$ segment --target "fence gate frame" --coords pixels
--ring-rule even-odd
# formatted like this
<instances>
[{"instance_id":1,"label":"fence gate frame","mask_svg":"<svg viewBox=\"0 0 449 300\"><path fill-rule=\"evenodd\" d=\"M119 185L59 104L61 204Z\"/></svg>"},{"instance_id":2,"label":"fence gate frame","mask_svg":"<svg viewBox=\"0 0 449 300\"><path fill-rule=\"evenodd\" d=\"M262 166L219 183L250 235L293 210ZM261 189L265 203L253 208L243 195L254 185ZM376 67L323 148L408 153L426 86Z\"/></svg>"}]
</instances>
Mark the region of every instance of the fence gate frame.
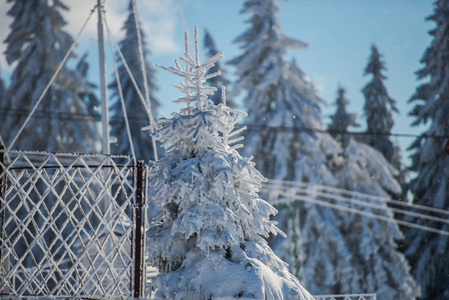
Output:
<instances>
[{"instance_id":1,"label":"fence gate frame","mask_svg":"<svg viewBox=\"0 0 449 300\"><path fill-rule=\"evenodd\" d=\"M132 289L134 298L141 298L144 294L145 281L146 276L144 270L146 269L144 256L145 250L145 242L143 228L145 228L145 214L144 207L145 209L144 185L144 162L140 159L136 164L135 171L136 173L134 177L135 179L135 208L133 214L134 234L132 251L134 252L134 284Z\"/></svg>"},{"instance_id":2,"label":"fence gate frame","mask_svg":"<svg viewBox=\"0 0 449 300\"><path fill-rule=\"evenodd\" d=\"M8 299L26 297L40 298L41 297L58 297L69 298L73 297L85 299L96 298L104 298L112 295L102 294L96 287L93 294L86 293L87 288L82 285L94 282L90 276L85 274L91 272L96 273L96 265L100 265L105 269L104 273L106 274L107 268L115 269L115 262L118 256L125 267L120 276L129 277L129 285L124 294L114 294L113 297L119 299L140 298L145 295L146 268L145 261L145 246L146 210L147 205L145 197L146 193L146 181L149 171L149 167L142 161L137 161L133 156L97 155L19 151L12 151L6 152L4 147L0 146L0 299L4 297ZM16 236L13 242L12 235L8 235L6 228L11 232L11 227L26 227L22 224L18 226L13 221L19 218L13 214L25 205L24 202L30 201L32 197L28 194L26 199L17 198L20 204L16 205L19 208L9 207L9 199L17 196L11 196L13 188L21 189L22 194L25 188L20 186L19 180L10 178L17 173L26 174L29 178L36 177L36 179L26 181L21 179L29 186L33 185L39 180L43 181L44 176L48 179L46 188L46 193L39 194L42 198L38 204L44 207L49 215L48 218L53 220L54 208L47 209L45 201L45 197L59 189L68 190L75 188L84 189L90 189L88 185L98 181L94 188L98 188L101 184L101 190L97 191L96 198L91 200L84 194L91 194L90 190L86 193L85 191L70 194L71 200L64 205L63 212L58 215L58 217L73 211L67 212L69 205L80 206L82 205L78 197L94 203L90 208L92 211L96 209L100 210L100 203L101 199L111 196L113 200L106 200L111 202L104 215L99 214L101 222L104 222L104 230L101 237L105 239L104 245L108 243L112 243L113 254L108 253L104 259L112 258L113 262L99 263L98 253L93 259L87 255L90 265L82 270L85 277L81 277L78 282L73 284L68 290L72 291L76 290L77 294L61 293L63 289L58 290L60 294L52 294L55 290L50 290L50 288L40 288L36 294L24 292L25 291L33 290L31 284L38 285L34 279L30 279L19 281L22 285L17 290L15 284L11 284L10 278L17 275L11 274L19 270L23 270L23 266L18 267L10 264L14 255L15 262L22 263L23 257L16 258L22 254L17 254L15 242L25 233L15 228ZM72 251L69 255L66 249L66 256L72 259L71 263L73 268L81 264L81 260L85 258L88 251L87 247L94 247L99 252L103 250L98 250L101 246L94 245L96 238L100 238L100 230L101 226L98 226L88 238L92 239L89 243L81 242L83 249L82 256L74 256ZM31 167L24 167L25 172L16 166L13 172L8 168L18 161L9 159L11 155L14 156L23 156L25 162L31 164ZM37 275L43 280L44 285L48 283L48 278L56 275L43 275L42 266L38 265L35 269L40 269ZM86 226L85 223L74 223L77 232L78 240L81 239L81 235L87 232L85 229L79 229L79 226ZM65 181L68 174L73 178L79 175L78 179L84 186L78 186L72 181ZM56 174L54 178L46 172L52 166L43 166L51 160ZM119 238L111 236L115 234L115 227L118 227L123 228L123 236ZM57 159L63 157L68 160L71 159L77 163L61 164ZM43 224L48 227L46 230L56 231L56 222L50 224L46 224L47 220ZM113 198L115 194L122 193L123 204L116 204L117 198ZM35 163L26 156L34 157L37 156L43 156L42 161ZM123 283L118 279L114 277L112 284L123 288ZM97 165L87 164L83 159L87 160L90 159L101 162ZM51 253L43 254L45 259L56 261ZM123 159L125 164L118 166L115 164L114 159ZM73 247L74 242L73 240L69 243L63 240L64 247ZM48 185L54 181L63 185L56 188ZM121 217L126 217L127 215L130 219L128 223L122 221ZM90 176L95 178L84 178L81 172L85 172ZM27 245L31 248L33 245L46 242L34 242ZM124 248L128 249L123 258L121 252ZM114 286L113 290L121 292L123 289ZM62 228L57 237L63 237L62 231L67 228ZM62 202L62 196L57 196L57 201ZM14 180L15 187L11 186L11 179ZM114 211L112 207L118 206L118 211ZM33 212L39 211L40 208L33 208ZM57 270L50 270L48 274L53 271L63 272L59 269ZM10 160L10 163L5 164L5 160ZM22 286L30 282L30 286ZM29 189L37 190L36 186ZM87 213L82 219L87 219ZM123 246L129 241L129 246ZM73 276L73 273L69 274L66 277ZM101 175L103 172L107 173L105 176ZM129 224L128 228L122 224ZM42 246L40 246L40 251L43 252ZM62 216L69 219L73 217ZM75 276L80 274L77 270ZM55 207L62 203L56 203ZM112 216L110 220L106 216ZM44 236L40 233L36 236ZM33 251L30 249L27 255ZM22 276L26 277L26 271ZM79 172L78 168L84 170ZM102 189L109 189L106 192ZM105 276L99 279L104 280ZM99 181L104 178L104 182ZM49 291L48 295L44 291ZM44 225L41 230L44 231ZM118 240L117 244L113 243ZM36 274L35 270L32 274ZM114 178L115 175L118 179ZM70 280L66 278L64 280Z\"/></svg>"}]
</instances>

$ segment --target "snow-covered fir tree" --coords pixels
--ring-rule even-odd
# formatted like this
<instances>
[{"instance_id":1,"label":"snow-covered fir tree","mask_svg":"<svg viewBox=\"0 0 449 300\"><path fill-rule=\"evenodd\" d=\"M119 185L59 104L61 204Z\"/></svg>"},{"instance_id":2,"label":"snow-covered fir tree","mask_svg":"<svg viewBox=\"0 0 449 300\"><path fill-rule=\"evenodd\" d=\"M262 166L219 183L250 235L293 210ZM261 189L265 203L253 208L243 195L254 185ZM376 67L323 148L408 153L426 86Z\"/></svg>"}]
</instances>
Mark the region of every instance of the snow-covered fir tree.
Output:
<instances>
[{"instance_id":1,"label":"snow-covered fir tree","mask_svg":"<svg viewBox=\"0 0 449 300\"><path fill-rule=\"evenodd\" d=\"M216 106L222 101L220 92L222 87L229 86L230 82L226 78L226 72L221 66L219 62L218 62L210 69L206 75L218 72L219 70L221 74L208 80L207 83L210 86L216 87L218 92L215 92L210 98ZM215 42L208 30L206 29L204 39L204 47L206 50L206 54L210 57L220 52L216 47ZM236 106L228 94L227 99L227 106L232 108L236 108Z\"/></svg>"},{"instance_id":2,"label":"snow-covered fir tree","mask_svg":"<svg viewBox=\"0 0 449 300\"><path fill-rule=\"evenodd\" d=\"M419 86L410 101L416 104L410 114L415 117L414 125L427 124L428 129L411 144L410 149L414 151L411 157L412 164L410 168L416 175L411 181L410 186L414 204L435 207L445 210L449 210L449 157L442 147L446 141L435 138L427 138L426 135L449 136L449 18L449 0L440 0L435 2L434 13L427 19L436 22L436 28L429 32L433 37L431 44L425 52L421 61L425 66L417 72L418 79L425 79L425 83ZM411 262L415 279L422 289L422 299L433 299L438 300L449 299L449 237L436 233L410 228L406 234L407 239L411 243L406 252ZM421 225L449 231L449 224L437 223L421 218L410 218L409 221Z\"/></svg>"},{"instance_id":3,"label":"snow-covered fir tree","mask_svg":"<svg viewBox=\"0 0 449 300\"><path fill-rule=\"evenodd\" d=\"M274 255L264 239L271 233L276 234L282 233L268 217L277 211L268 203L258 197L258 191L264 178L255 168L251 158L244 158L237 152L235 143L242 139L237 136L241 130L233 130L239 119L239 112L222 104L216 105L208 98L217 88L205 86L206 80L219 74L204 75L222 56L221 52L203 62L199 60L198 41L198 31L195 27L195 52L193 57L189 54L186 33L185 44L185 56L179 59L186 65L184 70L176 59L176 67L163 68L185 79L177 88L185 95L174 102L187 104L179 113L173 113L171 118L161 118L153 136L165 147L166 155L156 163L150 178L152 185L148 193L162 208L160 216L161 223L150 228L148 233L149 263L158 267L160 274L151 282L157 297L168 299L206 299L243 298L266 299L314 299L289 272L287 265Z\"/></svg>"},{"instance_id":4,"label":"snow-covered fir tree","mask_svg":"<svg viewBox=\"0 0 449 300\"><path fill-rule=\"evenodd\" d=\"M339 87L337 92L338 96L335 102L336 110L334 115L330 116L331 122L328 127L328 129L333 137L340 143L344 150L349 143L350 138L350 134L344 134L348 132L349 127L357 127L361 126L356 122L357 115L352 113L347 113L347 106L349 102L345 95L346 91L343 87Z\"/></svg>"},{"instance_id":5,"label":"snow-covered fir tree","mask_svg":"<svg viewBox=\"0 0 449 300\"><path fill-rule=\"evenodd\" d=\"M280 23L275 16L280 7L275 0L263 0L259 1L245 1L242 13L253 14L249 21L252 26L234 41L242 44L243 54L228 63L236 67L238 78L235 85L238 92L247 91L244 103L248 111L248 117L245 123L249 128L246 137L246 145L244 153L254 155L256 164L263 175L269 178L286 179L294 179L305 182L324 183L330 183L334 181L333 176L326 167L328 154L332 154L335 143L330 135L316 133L312 130L322 130L322 119L319 105L325 103L318 95L314 84L306 80L306 75L294 62L286 61L284 57L288 48L300 49L306 47L305 43L288 37L278 32Z\"/></svg>"},{"instance_id":6,"label":"snow-covered fir tree","mask_svg":"<svg viewBox=\"0 0 449 300\"><path fill-rule=\"evenodd\" d=\"M351 196L351 202L335 202L353 211L342 210L336 212L338 231L343 239L348 258L333 275L334 279L338 283L334 288L333 293L341 294L356 293L368 293L375 292L380 299L414 299L417 294L417 289L404 254L397 250L397 242L403 240L402 234L398 228L390 208L386 203L375 198ZM328 129L335 130L335 136L343 146L343 159L334 168L339 180L338 187L342 189L380 197L389 197L390 193L399 193L401 188L395 177L398 172L384 157L379 151L364 143L357 142L351 137L340 132L347 132L348 126L359 126L355 121L357 116L346 112L346 107L349 103L345 96L345 90L340 87L338 93L336 113L331 117L332 122ZM368 214L380 216L390 221L381 220L365 215ZM360 210L365 214L359 214L355 212ZM340 195L347 198L346 194ZM336 189L336 194L340 193Z\"/></svg>"},{"instance_id":7,"label":"snow-covered fir tree","mask_svg":"<svg viewBox=\"0 0 449 300\"><path fill-rule=\"evenodd\" d=\"M398 242L403 240L403 236L397 225L390 207L376 196L387 198L392 193L398 193L402 190L396 178L398 172L384 157L379 151L364 143L356 142L352 137L345 149L345 158L339 167L337 173L339 180L338 188L375 196L371 198L367 197L360 198L352 195L350 201L340 202L353 211L338 211L339 229L345 242L347 254L350 259L349 269L345 266L334 274L338 283L336 292L341 294L352 293L376 293L379 299L415 299L418 294L418 288L411 274L409 265L403 253L398 250ZM373 218L379 215L383 220ZM360 210L362 214L355 212Z\"/></svg>"},{"instance_id":8,"label":"snow-covered fir tree","mask_svg":"<svg viewBox=\"0 0 449 300\"><path fill-rule=\"evenodd\" d=\"M120 60L118 71L128 119L129 121L134 150L137 158L146 161L154 159L153 149L150 135L148 131L142 131L142 129L148 122L149 117L147 111L123 62ZM120 43L120 49L123 54L130 69L139 87L141 94L145 95L144 81L138 44L138 34L136 24L136 19L133 7L133 1L129 1L129 15L123 27L126 33L124 38ZM111 124L111 135L117 139L117 142L111 145L111 153L131 155L131 149L125 124L122 106L120 99L119 89L115 77L114 80L109 86L113 91L112 97L116 100L111 106L111 114L113 121ZM154 76L154 68L151 67L148 61L149 52L145 47L145 37L144 32L140 30L141 39L143 46L147 82L150 94L151 108L153 116L157 115L158 102L153 95L156 88Z\"/></svg>"},{"instance_id":9,"label":"snow-covered fir tree","mask_svg":"<svg viewBox=\"0 0 449 300\"><path fill-rule=\"evenodd\" d=\"M377 47L373 44L371 48L371 54L367 65L365 69L365 75L372 75L371 81L366 84L362 91L365 97L364 114L366 118L367 127L366 132L368 136L365 142L381 152L387 160L396 168L401 172L398 174L401 185L404 180L404 175L400 173L403 171L400 162L400 156L399 149L390 139L389 135L394 124L393 116L393 112L398 112L396 105L396 101L389 96L386 88L383 82L386 78L382 73L386 68L382 56L378 51Z\"/></svg>"},{"instance_id":10,"label":"snow-covered fir tree","mask_svg":"<svg viewBox=\"0 0 449 300\"><path fill-rule=\"evenodd\" d=\"M285 61L285 56L288 48L304 49L306 44L278 32L280 24L276 16L280 6L273 0L245 1L242 13L251 15L249 20L250 28L236 39L244 53L230 62L237 70L236 92L245 92L244 104L248 112L248 117L245 122L249 128L243 153L247 155L253 155L257 167L262 174L271 179L296 181L305 183L335 186L337 180L330 168L341 153L339 144L328 134L323 132L320 105L325 102L318 95L314 84L307 80L305 74L294 61ZM279 227L287 232L288 239L270 238L270 244L277 255L288 263L292 272L300 278L307 289L314 294L330 294L337 283L331 276L340 267L339 263L346 259L341 235L337 230L336 218L332 209L302 202L289 207L279 206ZM278 180L269 186L270 191L282 189Z\"/></svg>"},{"instance_id":11,"label":"snow-covered fir tree","mask_svg":"<svg viewBox=\"0 0 449 300\"><path fill-rule=\"evenodd\" d=\"M11 31L5 41L7 45L6 53L6 59L9 64L16 63L7 93L7 100L2 107L8 111L8 115L1 129L2 136L6 139L7 147L27 117L30 111L43 92L73 41L70 35L61 29L66 24L60 12L68 9L60 0L32 0L28 1L15 1L7 14L12 17ZM89 107L80 96L89 86L76 70L71 69L66 64L38 107L35 114L13 147L23 150L37 150L83 152L97 152L97 143L99 135L93 118L76 118L75 115L88 116Z\"/></svg>"}]
</instances>

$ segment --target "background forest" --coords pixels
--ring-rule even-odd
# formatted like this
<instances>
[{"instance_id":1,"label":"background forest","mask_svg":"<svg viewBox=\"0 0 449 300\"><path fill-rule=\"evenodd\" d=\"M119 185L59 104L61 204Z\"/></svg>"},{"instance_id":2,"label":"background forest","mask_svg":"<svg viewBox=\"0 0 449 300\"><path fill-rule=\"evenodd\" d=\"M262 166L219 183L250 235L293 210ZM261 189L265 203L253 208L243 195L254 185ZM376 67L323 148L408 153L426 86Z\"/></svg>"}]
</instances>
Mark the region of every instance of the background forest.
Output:
<instances>
[{"instance_id":1,"label":"background forest","mask_svg":"<svg viewBox=\"0 0 449 300\"><path fill-rule=\"evenodd\" d=\"M260 196L275 205L279 212L275 218L287 237L269 236L268 241L275 254L289 264L290 270L311 294L377 293L380 299L447 299L449 295L449 228L447 220L449 205L449 156L443 148L449 138L449 58L448 0L410 4L403 1L379 2L365 6L346 1L342 5L325 0L319 5L303 2L293 3L272 0L246 1L205 9L211 3L193 0L184 2L187 25L199 25L203 52L209 57L222 50L226 58L217 63L211 73L220 70L223 74L208 81L211 86L227 86L228 106L246 111L249 116L240 122L246 126L241 155L254 157L255 166L268 180ZM60 65L89 13L90 4L85 11L67 1L54 0L8 1L0 5L9 18L1 18L1 34L4 39L0 85L0 130L2 142L11 149L91 153L101 152L100 139L96 41L90 41L95 22L90 20L87 37L77 40L75 50L64 65ZM141 130L150 119L170 114L178 108L170 103L180 95L168 91L173 80L155 69L154 64L167 65L166 60L183 49L170 37L182 35L182 19L175 1L164 4L138 3L139 25L131 5L124 7L111 0L106 6L107 26L117 41L127 63L123 62L118 51L112 50L107 61L110 114L111 154L135 154L138 159L152 160L165 154L159 144L156 156L149 133ZM151 111L141 103L128 67L134 75L137 85L151 100ZM120 95L124 98L133 140L133 148L128 141ZM17 133L37 101L42 101L21 134ZM59 66L60 74L41 100L41 94ZM372 9L374 19L365 19L359 11ZM118 65L119 85L112 75L115 60ZM146 75L142 72L139 55L144 55ZM218 91L211 99L217 105L222 100ZM145 53L139 53L138 39L145 45ZM396 41L410 36L410 45ZM336 205L342 198L348 203L343 207ZM315 54L302 59L300 52ZM72 24L68 20L74 20L73 9L79 19ZM358 28L358 22L364 21L369 25ZM331 11L334 15L321 25ZM404 24L413 24L413 29L404 28ZM330 200L324 204L325 194Z\"/></svg>"}]
</instances>

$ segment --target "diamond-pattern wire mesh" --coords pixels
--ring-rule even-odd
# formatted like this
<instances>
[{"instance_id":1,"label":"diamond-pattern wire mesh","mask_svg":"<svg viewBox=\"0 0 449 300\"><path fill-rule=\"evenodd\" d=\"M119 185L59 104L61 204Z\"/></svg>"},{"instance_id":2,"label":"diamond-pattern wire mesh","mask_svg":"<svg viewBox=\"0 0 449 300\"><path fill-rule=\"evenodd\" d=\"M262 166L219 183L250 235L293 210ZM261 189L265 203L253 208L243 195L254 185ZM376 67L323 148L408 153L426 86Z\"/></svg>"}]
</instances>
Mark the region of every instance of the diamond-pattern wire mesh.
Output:
<instances>
[{"instance_id":1,"label":"diamond-pattern wire mesh","mask_svg":"<svg viewBox=\"0 0 449 300\"><path fill-rule=\"evenodd\" d=\"M0 181L1 185L0 200L0 294L16 296L65 296L89 298L128 298L132 296L133 253L132 247L133 224L132 219L134 194L133 175L134 166L132 157L121 156L77 155L11 151L5 154L5 163L0 166Z\"/></svg>"}]
</instances>

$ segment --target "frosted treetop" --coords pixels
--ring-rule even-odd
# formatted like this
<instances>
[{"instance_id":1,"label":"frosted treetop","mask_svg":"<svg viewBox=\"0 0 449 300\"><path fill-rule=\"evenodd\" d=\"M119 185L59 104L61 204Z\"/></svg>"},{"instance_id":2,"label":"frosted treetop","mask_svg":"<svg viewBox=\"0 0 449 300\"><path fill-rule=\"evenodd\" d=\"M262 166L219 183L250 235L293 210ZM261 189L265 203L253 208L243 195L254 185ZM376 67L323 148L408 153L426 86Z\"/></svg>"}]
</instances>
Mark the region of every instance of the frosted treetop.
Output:
<instances>
[{"instance_id":1,"label":"frosted treetop","mask_svg":"<svg viewBox=\"0 0 449 300\"><path fill-rule=\"evenodd\" d=\"M160 142L167 151L173 150L177 145L186 149L190 147L196 151L202 151L211 148L211 142L217 147L228 147L235 149L242 147L242 144L235 144L243 139L239 134L247 128L245 126L234 131L235 126L239 121L238 115L242 115L246 116L246 113L236 110L226 106L226 95L224 86L222 89L222 104L215 106L213 101L208 96L213 95L217 88L212 86L205 85L206 81L222 74L219 71L208 74L208 70L212 68L219 59L223 58L223 53L219 52L201 63L199 56L198 29L195 25L194 34L194 58L189 54L189 37L186 31L184 36L185 44L185 52L183 57L175 60L175 67L164 67L157 65L157 67L183 78L179 85L172 85L185 95L172 102L177 103L186 103L185 107L181 108L180 113L172 113L174 118L170 119L163 116L158 124L158 128L151 128L151 126L144 128L153 130L153 137ZM175 127L183 127L188 128L186 133L180 139ZM202 137L204 134L213 136L214 138L206 138ZM198 140L208 141L208 143L197 143ZM185 67L180 66L182 61ZM202 123L207 126L199 126Z\"/></svg>"},{"instance_id":2,"label":"frosted treetop","mask_svg":"<svg viewBox=\"0 0 449 300\"><path fill-rule=\"evenodd\" d=\"M198 34L198 27L196 25L194 31L194 57L191 56L189 52L189 37L186 31L184 36L185 44L185 50L184 57L178 59L185 63L184 70L177 59L175 59L175 63L176 67L164 67L156 64L157 67L179 76L185 79L185 81L180 83L180 86L174 85L173 86L186 95L172 102L177 103L185 103L188 105L181 110L181 114L191 114L191 104L194 102L200 111L206 102L212 101L207 98L207 95L212 95L217 89L216 87L206 86L203 84L209 79L221 75L220 71L206 75L207 71L214 66L217 61L224 57L221 51L208 59L201 63L199 57ZM226 100L223 92L223 101L226 105Z\"/></svg>"}]
</instances>

